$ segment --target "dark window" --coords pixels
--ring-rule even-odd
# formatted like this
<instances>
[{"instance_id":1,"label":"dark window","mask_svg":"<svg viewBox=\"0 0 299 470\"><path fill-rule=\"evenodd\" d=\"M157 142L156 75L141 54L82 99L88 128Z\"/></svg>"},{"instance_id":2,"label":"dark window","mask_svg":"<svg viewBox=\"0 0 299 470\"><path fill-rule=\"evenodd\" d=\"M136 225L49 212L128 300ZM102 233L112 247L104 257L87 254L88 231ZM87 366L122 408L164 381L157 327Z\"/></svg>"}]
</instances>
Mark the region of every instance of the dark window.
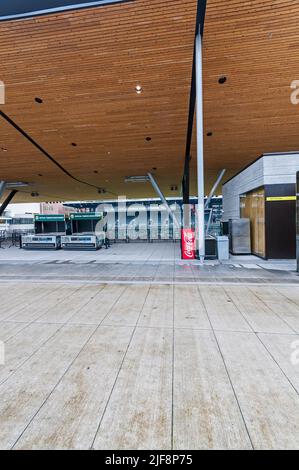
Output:
<instances>
[{"instance_id":1,"label":"dark window","mask_svg":"<svg viewBox=\"0 0 299 470\"><path fill-rule=\"evenodd\" d=\"M21 225L25 224L29 225L30 224L34 224L34 219L28 218L15 218L11 220L12 225Z\"/></svg>"}]
</instances>

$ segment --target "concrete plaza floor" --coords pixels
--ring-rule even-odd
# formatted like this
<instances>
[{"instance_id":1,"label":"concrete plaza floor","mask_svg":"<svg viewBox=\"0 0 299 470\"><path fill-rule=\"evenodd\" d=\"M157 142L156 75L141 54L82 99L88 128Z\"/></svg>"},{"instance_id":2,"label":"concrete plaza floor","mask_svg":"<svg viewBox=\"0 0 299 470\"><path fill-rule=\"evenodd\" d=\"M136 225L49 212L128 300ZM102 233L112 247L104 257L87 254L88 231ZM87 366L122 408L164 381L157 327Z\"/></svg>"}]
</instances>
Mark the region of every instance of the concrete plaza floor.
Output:
<instances>
[{"instance_id":1,"label":"concrete plaza floor","mask_svg":"<svg viewBox=\"0 0 299 470\"><path fill-rule=\"evenodd\" d=\"M71 253L24 252L13 249L0 250L0 337L5 351L4 364L0 366L0 449L11 449L299 449L299 286L294 262L264 262L255 258L235 258L224 264L209 262L203 267L195 263L182 263L177 256L178 245L171 244L157 245L150 256L147 245L135 245L135 255L126 253L123 244L98 253ZM123 259L109 260L114 251L122 250Z\"/></svg>"},{"instance_id":2,"label":"concrete plaza floor","mask_svg":"<svg viewBox=\"0 0 299 470\"><path fill-rule=\"evenodd\" d=\"M178 243L168 243L144 243L114 244L109 250L104 249L94 252L62 251L31 251L21 250L15 247L0 250L0 280L7 280L58 280L65 281L119 282L190 283L197 282L256 283L297 283L299 279L297 274L295 261L265 261L254 256L233 256L227 262L206 261L203 267L197 260L184 262L180 258L180 248Z\"/></svg>"}]
</instances>

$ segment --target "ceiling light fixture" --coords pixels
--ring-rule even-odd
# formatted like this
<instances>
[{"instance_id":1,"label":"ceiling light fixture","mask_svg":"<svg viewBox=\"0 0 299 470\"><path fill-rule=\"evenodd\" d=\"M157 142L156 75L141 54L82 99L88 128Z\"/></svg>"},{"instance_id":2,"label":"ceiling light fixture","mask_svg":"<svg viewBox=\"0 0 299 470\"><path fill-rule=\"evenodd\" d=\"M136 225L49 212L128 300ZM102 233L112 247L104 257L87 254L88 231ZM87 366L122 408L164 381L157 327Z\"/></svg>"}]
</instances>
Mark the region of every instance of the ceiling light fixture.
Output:
<instances>
[{"instance_id":1,"label":"ceiling light fixture","mask_svg":"<svg viewBox=\"0 0 299 470\"><path fill-rule=\"evenodd\" d=\"M35 98L35 102L39 104L43 103L43 100L41 98L37 97Z\"/></svg>"},{"instance_id":2,"label":"ceiling light fixture","mask_svg":"<svg viewBox=\"0 0 299 470\"><path fill-rule=\"evenodd\" d=\"M149 142L153 139L149 136L147 138L146 136L146 141Z\"/></svg>"},{"instance_id":3,"label":"ceiling light fixture","mask_svg":"<svg viewBox=\"0 0 299 470\"><path fill-rule=\"evenodd\" d=\"M125 178L125 183L144 183L149 181L149 177L147 176L129 176Z\"/></svg>"},{"instance_id":4,"label":"ceiling light fixture","mask_svg":"<svg viewBox=\"0 0 299 470\"><path fill-rule=\"evenodd\" d=\"M77 144L73 142L73 143L70 144L74 147L77 147Z\"/></svg>"},{"instance_id":5,"label":"ceiling light fixture","mask_svg":"<svg viewBox=\"0 0 299 470\"><path fill-rule=\"evenodd\" d=\"M22 187L27 187L29 184L26 182L10 182L6 183L6 185L7 190L8 189L12 189Z\"/></svg>"},{"instance_id":6,"label":"ceiling light fixture","mask_svg":"<svg viewBox=\"0 0 299 470\"><path fill-rule=\"evenodd\" d=\"M4 152L7 152L7 148L3 148L2 146L1 150Z\"/></svg>"},{"instance_id":7,"label":"ceiling light fixture","mask_svg":"<svg viewBox=\"0 0 299 470\"><path fill-rule=\"evenodd\" d=\"M141 94L143 91L142 87L140 86L142 85L137 85L135 88L135 90L137 94Z\"/></svg>"},{"instance_id":8,"label":"ceiling light fixture","mask_svg":"<svg viewBox=\"0 0 299 470\"><path fill-rule=\"evenodd\" d=\"M209 137L213 136L213 132L208 132L207 135Z\"/></svg>"}]
</instances>

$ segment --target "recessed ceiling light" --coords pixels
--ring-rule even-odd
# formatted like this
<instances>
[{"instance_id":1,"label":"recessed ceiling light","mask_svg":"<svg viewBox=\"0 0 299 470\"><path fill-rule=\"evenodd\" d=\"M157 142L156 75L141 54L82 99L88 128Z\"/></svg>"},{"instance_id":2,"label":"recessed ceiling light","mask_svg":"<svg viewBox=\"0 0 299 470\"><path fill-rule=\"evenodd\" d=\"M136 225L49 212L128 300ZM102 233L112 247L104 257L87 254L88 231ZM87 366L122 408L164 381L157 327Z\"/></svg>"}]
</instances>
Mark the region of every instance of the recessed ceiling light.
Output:
<instances>
[{"instance_id":1,"label":"recessed ceiling light","mask_svg":"<svg viewBox=\"0 0 299 470\"><path fill-rule=\"evenodd\" d=\"M213 134L213 132L208 132L207 135L209 137L211 137Z\"/></svg>"},{"instance_id":2,"label":"recessed ceiling light","mask_svg":"<svg viewBox=\"0 0 299 470\"><path fill-rule=\"evenodd\" d=\"M77 147L77 144L73 142L73 143L70 144L74 147Z\"/></svg>"},{"instance_id":3,"label":"recessed ceiling light","mask_svg":"<svg viewBox=\"0 0 299 470\"><path fill-rule=\"evenodd\" d=\"M223 84L227 81L227 77L225 76L221 76L218 81L220 83L218 84Z\"/></svg>"},{"instance_id":4,"label":"recessed ceiling light","mask_svg":"<svg viewBox=\"0 0 299 470\"><path fill-rule=\"evenodd\" d=\"M93 173L98 174L98 171L96 170L93 171L95 172Z\"/></svg>"},{"instance_id":5,"label":"recessed ceiling light","mask_svg":"<svg viewBox=\"0 0 299 470\"><path fill-rule=\"evenodd\" d=\"M137 94L141 94L143 91L142 87L140 86L142 85L137 85L135 88L135 90Z\"/></svg>"},{"instance_id":6,"label":"recessed ceiling light","mask_svg":"<svg viewBox=\"0 0 299 470\"><path fill-rule=\"evenodd\" d=\"M42 174L38 174L39 178L40 177L44 176Z\"/></svg>"},{"instance_id":7,"label":"recessed ceiling light","mask_svg":"<svg viewBox=\"0 0 299 470\"><path fill-rule=\"evenodd\" d=\"M37 97L35 98L35 102L39 104L43 103L43 100L41 98Z\"/></svg>"},{"instance_id":8,"label":"recessed ceiling light","mask_svg":"<svg viewBox=\"0 0 299 470\"><path fill-rule=\"evenodd\" d=\"M155 171L157 170L157 167L153 167L152 170Z\"/></svg>"},{"instance_id":9,"label":"recessed ceiling light","mask_svg":"<svg viewBox=\"0 0 299 470\"><path fill-rule=\"evenodd\" d=\"M7 152L7 148L3 148L2 146L1 150L4 152Z\"/></svg>"},{"instance_id":10,"label":"recessed ceiling light","mask_svg":"<svg viewBox=\"0 0 299 470\"><path fill-rule=\"evenodd\" d=\"M146 141L149 142L153 139L152 138L148 136L147 138L146 136Z\"/></svg>"}]
</instances>

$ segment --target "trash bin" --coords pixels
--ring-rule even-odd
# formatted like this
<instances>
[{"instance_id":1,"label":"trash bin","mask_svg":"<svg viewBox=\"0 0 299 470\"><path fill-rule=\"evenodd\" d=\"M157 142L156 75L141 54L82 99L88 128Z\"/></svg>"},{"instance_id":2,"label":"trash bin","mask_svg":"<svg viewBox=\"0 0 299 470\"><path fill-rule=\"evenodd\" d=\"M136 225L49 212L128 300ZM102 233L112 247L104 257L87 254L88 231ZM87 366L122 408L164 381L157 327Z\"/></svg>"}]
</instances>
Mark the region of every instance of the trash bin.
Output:
<instances>
[{"instance_id":1,"label":"trash bin","mask_svg":"<svg viewBox=\"0 0 299 470\"><path fill-rule=\"evenodd\" d=\"M228 260L229 258L229 238L226 236L218 236L217 239L217 245L218 259L221 260Z\"/></svg>"}]
</instances>

